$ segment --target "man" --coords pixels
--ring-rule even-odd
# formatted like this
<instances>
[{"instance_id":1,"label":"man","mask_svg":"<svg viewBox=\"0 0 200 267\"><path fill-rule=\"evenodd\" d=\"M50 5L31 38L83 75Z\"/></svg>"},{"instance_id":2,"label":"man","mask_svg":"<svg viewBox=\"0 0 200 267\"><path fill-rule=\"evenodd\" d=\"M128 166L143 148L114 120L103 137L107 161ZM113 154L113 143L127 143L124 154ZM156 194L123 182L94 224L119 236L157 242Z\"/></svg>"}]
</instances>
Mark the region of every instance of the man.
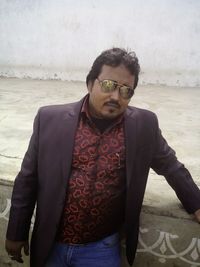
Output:
<instances>
[{"instance_id":1,"label":"man","mask_svg":"<svg viewBox=\"0 0 200 267\"><path fill-rule=\"evenodd\" d=\"M89 93L79 102L70 104L44 107L40 109L35 119L33 133L19 173L16 178L13 190L11 210L7 233L6 248L12 259L22 263L21 251L23 247L27 255L29 249L28 240L31 218L36 203L36 215L31 244L31 267L65 267L69 266L78 267L103 267L120 267L119 231L124 225L126 240L126 252L129 265L133 264L138 238L139 219L148 173L151 166L159 175L164 175L187 211L194 214L200 223L200 191L192 179L187 169L177 159L174 152L163 138L159 129L157 118L152 112L128 106L131 98L137 85L140 68L136 55L119 48L114 48L104 52L95 60L86 80Z\"/></svg>"}]
</instances>

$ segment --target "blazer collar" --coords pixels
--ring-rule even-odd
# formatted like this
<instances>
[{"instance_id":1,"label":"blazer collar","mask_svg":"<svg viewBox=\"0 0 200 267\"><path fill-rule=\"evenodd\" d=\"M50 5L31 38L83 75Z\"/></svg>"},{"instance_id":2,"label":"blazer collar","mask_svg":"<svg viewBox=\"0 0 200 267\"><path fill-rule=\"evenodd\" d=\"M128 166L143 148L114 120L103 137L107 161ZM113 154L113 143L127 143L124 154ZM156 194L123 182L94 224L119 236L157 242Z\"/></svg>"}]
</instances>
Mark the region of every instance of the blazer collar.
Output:
<instances>
[{"instance_id":1,"label":"blazer collar","mask_svg":"<svg viewBox=\"0 0 200 267\"><path fill-rule=\"evenodd\" d=\"M82 105L84 101L85 97L78 102L67 105L67 108L65 113L63 117L62 125L61 142L61 153L62 169L62 173L64 181L64 185L67 186L66 180L68 179L70 174L72 161L74 144L76 131L79 121L79 117Z\"/></svg>"}]
</instances>

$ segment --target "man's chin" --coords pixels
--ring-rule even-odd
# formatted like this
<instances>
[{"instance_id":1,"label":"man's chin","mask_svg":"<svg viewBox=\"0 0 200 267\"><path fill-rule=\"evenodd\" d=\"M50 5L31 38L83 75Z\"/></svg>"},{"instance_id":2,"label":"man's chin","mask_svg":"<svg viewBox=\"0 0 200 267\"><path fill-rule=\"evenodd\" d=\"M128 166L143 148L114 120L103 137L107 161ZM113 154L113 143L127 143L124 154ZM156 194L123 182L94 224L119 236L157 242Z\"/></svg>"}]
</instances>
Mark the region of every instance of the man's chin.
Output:
<instances>
[{"instance_id":1,"label":"man's chin","mask_svg":"<svg viewBox=\"0 0 200 267\"><path fill-rule=\"evenodd\" d=\"M107 119L112 119L117 118L120 114L117 112L112 111L111 113L110 111L108 112L102 113L102 118Z\"/></svg>"}]
</instances>

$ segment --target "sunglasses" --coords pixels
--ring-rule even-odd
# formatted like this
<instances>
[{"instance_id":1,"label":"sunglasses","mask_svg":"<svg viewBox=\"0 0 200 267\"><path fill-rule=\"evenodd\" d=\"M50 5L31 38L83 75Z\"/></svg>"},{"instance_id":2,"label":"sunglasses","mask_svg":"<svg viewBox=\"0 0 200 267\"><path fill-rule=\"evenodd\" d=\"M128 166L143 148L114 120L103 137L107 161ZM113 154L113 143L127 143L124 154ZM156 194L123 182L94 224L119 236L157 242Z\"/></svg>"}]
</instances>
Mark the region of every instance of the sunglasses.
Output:
<instances>
[{"instance_id":1,"label":"sunglasses","mask_svg":"<svg viewBox=\"0 0 200 267\"><path fill-rule=\"evenodd\" d=\"M128 86L120 84L115 81L107 79L103 80L102 81L97 78L98 81L101 86L101 88L102 92L106 93L110 93L115 91L115 90L119 88L119 92L120 96L124 99L129 99L133 96L134 92L134 89Z\"/></svg>"}]
</instances>

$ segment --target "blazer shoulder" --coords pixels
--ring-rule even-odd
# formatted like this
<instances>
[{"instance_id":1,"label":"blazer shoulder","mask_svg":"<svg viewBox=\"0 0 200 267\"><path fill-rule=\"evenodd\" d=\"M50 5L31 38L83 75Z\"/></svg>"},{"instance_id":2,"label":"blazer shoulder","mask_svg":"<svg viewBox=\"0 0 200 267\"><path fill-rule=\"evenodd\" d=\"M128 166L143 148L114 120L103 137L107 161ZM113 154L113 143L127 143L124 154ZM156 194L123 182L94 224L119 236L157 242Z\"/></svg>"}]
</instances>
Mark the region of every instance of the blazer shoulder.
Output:
<instances>
[{"instance_id":1,"label":"blazer shoulder","mask_svg":"<svg viewBox=\"0 0 200 267\"><path fill-rule=\"evenodd\" d=\"M159 129L159 125L158 120L156 114L151 111L144 109L133 107L128 107L126 115L125 125L126 123L126 129L130 129L134 130L135 127L138 137L139 135L138 141L139 139L140 143L147 144L153 143L155 139L155 137Z\"/></svg>"},{"instance_id":2,"label":"blazer shoulder","mask_svg":"<svg viewBox=\"0 0 200 267\"><path fill-rule=\"evenodd\" d=\"M68 114L75 115L79 114L85 97L79 101L65 104L53 105L44 106L39 108L38 112L38 116L47 117L52 116L54 117L59 116L63 114Z\"/></svg>"},{"instance_id":3,"label":"blazer shoulder","mask_svg":"<svg viewBox=\"0 0 200 267\"><path fill-rule=\"evenodd\" d=\"M75 103L62 104L56 105L52 105L44 106L40 107L38 112L41 113L59 113L65 111L63 112L71 111L80 103L78 102L73 102Z\"/></svg>"},{"instance_id":4,"label":"blazer shoulder","mask_svg":"<svg viewBox=\"0 0 200 267\"><path fill-rule=\"evenodd\" d=\"M153 112L152 111L140 108L131 106L128 106L127 109L127 113L126 113L128 117L132 117L133 118L137 117L138 118L145 119L145 118L149 120L157 120L157 115Z\"/></svg>"}]
</instances>

